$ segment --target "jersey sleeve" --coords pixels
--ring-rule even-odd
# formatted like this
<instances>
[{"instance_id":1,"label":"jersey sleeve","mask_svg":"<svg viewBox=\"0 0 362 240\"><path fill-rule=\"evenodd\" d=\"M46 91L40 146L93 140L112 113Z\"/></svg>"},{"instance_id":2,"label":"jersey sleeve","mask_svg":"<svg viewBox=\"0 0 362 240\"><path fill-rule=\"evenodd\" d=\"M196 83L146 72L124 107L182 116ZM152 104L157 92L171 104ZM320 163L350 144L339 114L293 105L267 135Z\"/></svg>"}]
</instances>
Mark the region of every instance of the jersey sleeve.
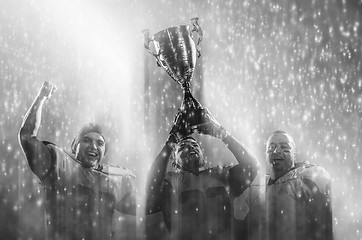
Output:
<instances>
[{"instance_id":1,"label":"jersey sleeve","mask_svg":"<svg viewBox=\"0 0 362 240\"><path fill-rule=\"evenodd\" d=\"M233 208L234 218L238 220L244 220L249 212L249 205L251 190L252 189L248 188L241 194L233 200Z\"/></svg>"},{"instance_id":2,"label":"jersey sleeve","mask_svg":"<svg viewBox=\"0 0 362 240\"><path fill-rule=\"evenodd\" d=\"M228 172L228 176L227 180L230 187L230 193L234 196L236 197L243 193L250 185L251 183L248 175L247 177L245 171L240 164L237 165L231 167Z\"/></svg>"},{"instance_id":3,"label":"jersey sleeve","mask_svg":"<svg viewBox=\"0 0 362 240\"><path fill-rule=\"evenodd\" d=\"M310 217L310 219L313 223L314 229L313 234L321 239L333 239L333 232L332 227L333 223L332 216L332 212L330 195L331 187L331 180L329 175L325 169L321 167L314 165L310 165L301 169L299 176L303 183L303 188L302 201L308 205L308 214Z\"/></svg>"},{"instance_id":4,"label":"jersey sleeve","mask_svg":"<svg viewBox=\"0 0 362 240\"><path fill-rule=\"evenodd\" d=\"M112 183L116 200L117 204L118 203L122 202L126 197L132 196L134 197L136 193L135 176L132 171L124 167L119 166L115 165L108 165L103 167L102 172L108 175L111 180L112 178Z\"/></svg>"},{"instance_id":5,"label":"jersey sleeve","mask_svg":"<svg viewBox=\"0 0 362 240\"><path fill-rule=\"evenodd\" d=\"M68 180L75 176L73 176L74 168L75 170L77 164L71 155L64 151L63 149L52 143L46 142L44 142L49 149L51 153L51 160L52 164L47 173L40 178L41 182L46 185L55 183L51 183L47 180L51 177L57 180L56 182L61 186L66 186L67 180Z\"/></svg>"},{"instance_id":6,"label":"jersey sleeve","mask_svg":"<svg viewBox=\"0 0 362 240\"><path fill-rule=\"evenodd\" d=\"M49 169L47 169L47 171L42 176L38 176L40 180L41 183L43 183L55 169L56 167L56 161L57 159L56 154L54 149L56 145L50 142L44 141L43 142L43 143L49 150L51 157L49 160L51 162L50 165Z\"/></svg>"},{"instance_id":7,"label":"jersey sleeve","mask_svg":"<svg viewBox=\"0 0 362 240\"><path fill-rule=\"evenodd\" d=\"M312 182L314 186L312 190L314 191L318 191L325 195L329 195L330 193L330 187L331 179L328 173L324 168L314 165L308 165L299 169L299 175L303 182Z\"/></svg>"}]
</instances>

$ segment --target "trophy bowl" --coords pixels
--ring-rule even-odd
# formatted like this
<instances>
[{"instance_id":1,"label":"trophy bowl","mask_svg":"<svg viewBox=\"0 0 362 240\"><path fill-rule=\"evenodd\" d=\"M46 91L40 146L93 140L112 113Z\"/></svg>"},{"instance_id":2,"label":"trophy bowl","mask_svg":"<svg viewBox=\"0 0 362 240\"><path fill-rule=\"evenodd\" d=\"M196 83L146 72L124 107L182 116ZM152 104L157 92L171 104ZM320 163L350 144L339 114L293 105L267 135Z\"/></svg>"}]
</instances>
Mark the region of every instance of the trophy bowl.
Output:
<instances>
[{"instance_id":1,"label":"trophy bowl","mask_svg":"<svg viewBox=\"0 0 362 240\"><path fill-rule=\"evenodd\" d=\"M188 88L192 78L195 68L197 55L200 56L200 52L198 48L199 45L202 40L202 31L198 24L198 18L194 18L190 21L192 22L192 27L185 25L175 27L171 27L161 31L151 36L148 29L143 30L144 38L144 45L147 51L156 58L157 64L165 69L169 76L184 88ZM199 37L197 43L194 42L192 35L193 32L197 32ZM150 49L150 44L153 41L155 53Z\"/></svg>"},{"instance_id":2,"label":"trophy bowl","mask_svg":"<svg viewBox=\"0 0 362 240\"><path fill-rule=\"evenodd\" d=\"M171 27L158 32L151 36L150 32L147 28L141 32L144 34L144 47L150 54L154 56L158 65L159 66L165 69L169 76L178 83L182 87L184 94L184 98L180 108L180 110L186 114L186 127L210 121L207 116L208 110L201 105L192 95L190 89L190 85L195 68L197 58L201 56L199 48L199 45L202 40L203 34L198 22L198 18L193 18L191 21L191 26L183 25L175 27ZM198 39L196 43L193 38L193 34L194 32L198 34ZM153 44L153 49L151 49L150 45L151 41Z\"/></svg>"}]
</instances>

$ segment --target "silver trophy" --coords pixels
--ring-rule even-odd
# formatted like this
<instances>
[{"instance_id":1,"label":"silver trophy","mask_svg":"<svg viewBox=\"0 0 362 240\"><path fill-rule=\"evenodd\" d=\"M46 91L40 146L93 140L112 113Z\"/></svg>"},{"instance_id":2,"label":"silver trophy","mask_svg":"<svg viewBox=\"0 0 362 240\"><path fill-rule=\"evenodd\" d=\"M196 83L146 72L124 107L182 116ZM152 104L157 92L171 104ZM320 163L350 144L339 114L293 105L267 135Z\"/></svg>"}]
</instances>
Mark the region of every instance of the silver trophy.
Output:
<instances>
[{"instance_id":1,"label":"silver trophy","mask_svg":"<svg viewBox=\"0 0 362 240\"><path fill-rule=\"evenodd\" d=\"M190 85L195 68L197 57L201 56L199 48L199 45L202 40L203 34L198 22L198 18L193 18L191 21L191 26L183 25L175 27L171 27L161 31L151 36L148 29L143 30L144 38L144 45L147 51L156 58L158 66L163 67L171 78L177 82L182 87L184 95L180 110L186 114L186 127L207 122L211 120L209 117L208 110L201 105L191 94ZM193 32L198 33L198 39L196 44L192 36ZM149 46L152 41L154 45L153 52Z\"/></svg>"}]
</instances>

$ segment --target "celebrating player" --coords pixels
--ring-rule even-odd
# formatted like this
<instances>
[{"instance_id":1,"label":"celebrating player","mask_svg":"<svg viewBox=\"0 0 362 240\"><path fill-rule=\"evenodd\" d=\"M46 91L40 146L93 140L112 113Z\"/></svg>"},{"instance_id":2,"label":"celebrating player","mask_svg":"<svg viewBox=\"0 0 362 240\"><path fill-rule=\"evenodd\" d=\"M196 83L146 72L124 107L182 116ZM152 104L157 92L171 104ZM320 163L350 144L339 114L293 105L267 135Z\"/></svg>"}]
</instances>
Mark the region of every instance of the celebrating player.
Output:
<instances>
[{"instance_id":1,"label":"celebrating player","mask_svg":"<svg viewBox=\"0 0 362 240\"><path fill-rule=\"evenodd\" d=\"M185 128L186 114L179 111L176 116L171 132L164 146L152 165L147 186L146 214L151 214L161 211L166 225L171 234L171 239L232 239L232 199L242 193L250 184L257 174L259 166L257 161L248 152L245 148L217 123L208 111L210 122L192 126L190 130ZM198 142L190 136L191 129L202 134L207 134L222 140L233 154L238 162L237 166L218 166L206 169L203 153ZM173 164L177 172L166 172L168 163L174 154L175 156Z\"/></svg>"},{"instance_id":2,"label":"celebrating player","mask_svg":"<svg viewBox=\"0 0 362 240\"><path fill-rule=\"evenodd\" d=\"M295 143L291 136L283 131L276 131L269 137L266 147L266 161L271 170L271 174L261 183L254 183L239 197L234 201L235 205L234 208L236 218L243 221L239 228L242 229L241 236L246 239L295 240L303 239L322 240L333 239L332 224L332 213L330 199L331 180L329 175L324 168L306 162L296 163L296 148Z\"/></svg>"},{"instance_id":3,"label":"celebrating player","mask_svg":"<svg viewBox=\"0 0 362 240\"><path fill-rule=\"evenodd\" d=\"M49 82L44 82L38 94L26 115L19 133L19 138L21 146L31 169L40 180L40 184L44 187L50 239L111 239L113 234L112 223L112 217L115 209L123 213L135 215L135 201L134 176L131 171L121 167L108 165L100 165L107 149L107 141L100 126L96 124L88 124L83 127L72 144L70 153L52 143L39 140L37 136L41 121L43 105L55 90L55 86Z\"/></svg>"}]
</instances>

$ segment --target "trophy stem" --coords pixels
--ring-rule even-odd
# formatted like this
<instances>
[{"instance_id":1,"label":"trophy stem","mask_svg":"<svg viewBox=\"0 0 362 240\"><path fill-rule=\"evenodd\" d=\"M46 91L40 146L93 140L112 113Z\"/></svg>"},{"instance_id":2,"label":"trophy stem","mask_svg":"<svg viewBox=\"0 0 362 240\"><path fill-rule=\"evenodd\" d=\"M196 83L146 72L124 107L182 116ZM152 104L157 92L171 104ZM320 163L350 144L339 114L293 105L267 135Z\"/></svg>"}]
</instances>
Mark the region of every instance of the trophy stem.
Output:
<instances>
[{"instance_id":1,"label":"trophy stem","mask_svg":"<svg viewBox=\"0 0 362 240\"><path fill-rule=\"evenodd\" d=\"M184 96L183 102L182 102L181 106L181 110L183 110L186 112L192 109L202 109L203 107L199 101L193 97L192 92L191 94L190 88L183 88Z\"/></svg>"},{"instance_id":2,"label":"trophy stem","mask_svg":"<svg viewBox=\"0 0 362 240\"><path fill-rule=\"evenodd\" d=\"M198 100L193 97L190 89L189 84L183 84L183 86L184 98L180 108L181 112L182 110L186 115L186 119L187 125L186 127L205 122L204 113L204 108Z\"/></svg>"}]
</instances>

